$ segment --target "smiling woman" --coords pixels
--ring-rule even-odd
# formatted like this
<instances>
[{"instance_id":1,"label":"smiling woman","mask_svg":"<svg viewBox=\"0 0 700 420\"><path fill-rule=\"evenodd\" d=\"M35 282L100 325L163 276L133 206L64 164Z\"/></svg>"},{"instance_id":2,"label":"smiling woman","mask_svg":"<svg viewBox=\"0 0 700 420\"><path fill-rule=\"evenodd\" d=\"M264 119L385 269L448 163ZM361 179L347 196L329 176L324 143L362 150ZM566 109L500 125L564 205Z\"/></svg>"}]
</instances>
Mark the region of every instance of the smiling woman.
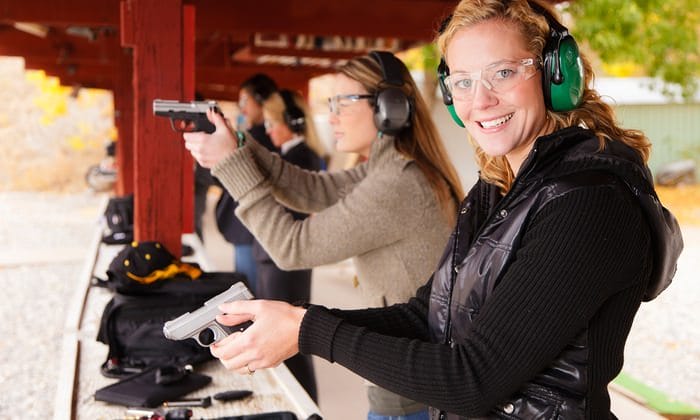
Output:
<instances>
[{"instance_id":1,"label":"smiling woman","mask_svg":"<svg viewBox=\"0 0 700 420\"><path fill-rule=\"evenodd\" d=\"M491 20L463 29L454 35L445 52L446 61L451 73L445 80L453 96L456 112L465 125L471 137L488 156L505 156L513 174L517 173L537 137L552 129L547 123L546 112L541 85L541 77L532 77L540 73L540 59L528 57L532 55L519 30L503 21ZM459 51L473 51L474 55L459 54ZM479 75L480 83L472 83L475 75Z\"/></svg>"}]
</instances>

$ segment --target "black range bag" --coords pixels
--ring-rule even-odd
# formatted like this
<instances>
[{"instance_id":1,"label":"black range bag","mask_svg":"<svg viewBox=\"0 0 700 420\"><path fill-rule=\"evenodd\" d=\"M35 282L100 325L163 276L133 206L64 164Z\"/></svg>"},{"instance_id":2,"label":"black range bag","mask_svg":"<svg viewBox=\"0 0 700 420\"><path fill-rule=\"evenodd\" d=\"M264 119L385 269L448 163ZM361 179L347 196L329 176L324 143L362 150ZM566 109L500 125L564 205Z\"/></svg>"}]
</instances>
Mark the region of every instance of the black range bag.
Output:
<instances>
[{"instance_id":1,"label":"black range bag","mask_svg":"<svg viewBox=\"0 0 700 420\"><path fill-rule=\"evenodd\" d=\"M133 239L133 233L134 225L133 221L134 203L134 195L130 194L131 195L111 197L108 202L103 217L107 224L108 232L103 236L102 241L106 244L125 244L130 243Z\"/></svg>"},{"instance_id":2,"label":"black range bag","mask_svg":"<svg viewBox=\"0 0 700 420\"><path fill-rule=\"evenodd\" d=\"M107 272L107 281L98 280L99 285L110 289L115 293L104 309L97 340L109 346L108 356L101 368L102 375L121 378L154 366L177 366L192 365L212 359L209 349L198 345L194 339L174 341L165 338L163 334L163 324L187 312L191 312L201 307L206 301L228 289L237 282L246 280L244 275L231 272L202 272L196 266L179 262L159 242L143 242L129 244L112 261Z\"/></svg>"}]
</instances>

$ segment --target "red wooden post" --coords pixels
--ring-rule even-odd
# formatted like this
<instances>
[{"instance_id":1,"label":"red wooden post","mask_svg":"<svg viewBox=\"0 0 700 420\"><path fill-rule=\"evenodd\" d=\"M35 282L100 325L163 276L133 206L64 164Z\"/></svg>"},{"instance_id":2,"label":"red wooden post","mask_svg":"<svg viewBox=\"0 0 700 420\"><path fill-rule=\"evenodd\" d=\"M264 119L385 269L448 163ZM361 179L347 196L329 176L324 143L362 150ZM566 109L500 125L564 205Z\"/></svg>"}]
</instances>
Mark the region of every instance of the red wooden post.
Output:
<instances>
[{"instance_id":1,"label":"red wooden post","mask_svg":"<svg viewBox=\"0 0 700 420\"><path fill-rule=\"evenodd\" d=\"M141 0L123 0L121 4L121 25L122 45L133 47L134 131L134 234L137 241L155 240L163 243L170 252L177 257L181 255L182 213L182 173L184 149L181 135L172 131L168 120L152 115L152 103L154 99L183 99L183 52L182 48L183 30L183 15L182 0L145 1Z\"/></svg>"},{"instance_id":2,"label":"red wooden post","mask_svg":"<svg viewBox=\"0 0 700 420\"><path fill-rule=\"evenodd\" d=\"M185 100L193 100L195 91L195 6L191 5L185 5L183 9L183 36L182 43L183 65L183 92ZM184 233L192 233L194 229L194 161L189 153L184 153L183 158L182 175L182 201L183 217L182 224Z\"/></svg>"},{"instance_id":3,"label":"red wooden post","mask_svg":"<svg viewBox=\"0 0 700 420\"><path fill-rule=\"evenodd\" d=\"M119 56L117 63L116 79L113 93L113 97L115 113L114 117L118 135L116 146L116 164L117 172L116 195L121 196L134 193L134 152L133 127L134 123L133 112L132 64L131 55L128 51L123 51Z\"/></svg>"}]
</instances>

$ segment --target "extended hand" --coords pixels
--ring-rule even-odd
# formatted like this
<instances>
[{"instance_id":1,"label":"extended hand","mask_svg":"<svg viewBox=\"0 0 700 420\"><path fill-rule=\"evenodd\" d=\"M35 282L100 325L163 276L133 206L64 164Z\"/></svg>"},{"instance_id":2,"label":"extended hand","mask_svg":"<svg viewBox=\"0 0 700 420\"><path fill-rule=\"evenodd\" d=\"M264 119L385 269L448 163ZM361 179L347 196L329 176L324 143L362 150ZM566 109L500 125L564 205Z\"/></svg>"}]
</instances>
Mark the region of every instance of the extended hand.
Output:
<instances>
[{"instance_id":1,"label":"extended hand","mask_svg":"<svg viewBox=\"0 0 700 420\"><path fill-rule=\"evenodd\" d=\"M212 134L201 132L184 133L183 137L185 141L185 148L189 150L195 160L204 168L212 168L226 156L237 148L236 136L231 131L225 119L220 115L210 110L207 110L207 118L215 125L216 129Z\"/></svg>"},{"instance_id":2,"label":"extended hand","mask_svg":"<svg viewBox=\"0 0 700 420\"><path fill-rule=\"evenodd\" d=\"M221 305L222 315L217 316L217 321L223 325L232 326L248 321L253 321L252 325L244 331L232 334L211 347L211 353L218 358L227 369L242 374L247 374L258 369L277 366L285 360L298 352L298 339L301 322L306 312L304 308L296 307L281 301L250 300L248 301L237 301Z\"/></svg>"}]
</instances>

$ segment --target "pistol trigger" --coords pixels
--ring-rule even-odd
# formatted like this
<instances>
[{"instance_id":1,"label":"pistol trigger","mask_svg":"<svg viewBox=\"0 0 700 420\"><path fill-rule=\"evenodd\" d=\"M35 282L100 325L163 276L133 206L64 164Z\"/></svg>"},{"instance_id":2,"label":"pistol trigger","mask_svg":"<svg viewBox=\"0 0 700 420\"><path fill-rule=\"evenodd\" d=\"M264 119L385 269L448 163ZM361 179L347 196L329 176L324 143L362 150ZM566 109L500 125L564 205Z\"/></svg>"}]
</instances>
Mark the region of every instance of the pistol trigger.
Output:
<instances>
[{"instance_id":1,"label":"pistol trigger","mask_svg":"<svg viewBox=\"0 0 700 420\"><path fill-rule=\"evenodd\" d=\"M171 129L176 132L181 132L175 126L174 120L175 119L171 118L168 120L170 121Z\"/></svg>"}]
</instances>

